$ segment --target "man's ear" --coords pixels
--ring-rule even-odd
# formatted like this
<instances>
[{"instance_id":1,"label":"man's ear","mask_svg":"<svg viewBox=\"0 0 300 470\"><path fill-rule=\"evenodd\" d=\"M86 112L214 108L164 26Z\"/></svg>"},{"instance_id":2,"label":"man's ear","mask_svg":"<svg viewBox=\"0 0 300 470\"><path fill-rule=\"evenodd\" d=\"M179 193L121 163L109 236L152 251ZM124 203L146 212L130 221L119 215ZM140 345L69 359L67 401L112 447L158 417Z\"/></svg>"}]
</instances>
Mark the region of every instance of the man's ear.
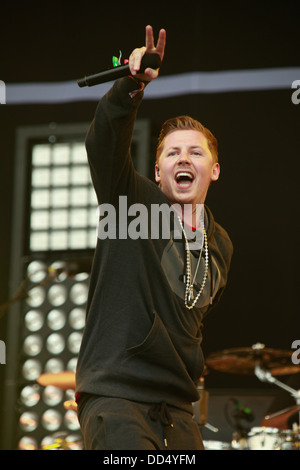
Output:
<instances>
[{"instance_id":1,"label":"man's ear","mask_svg":"<svg viewBox=\"0 0 300 470\"><path fill-rule=\"evenodd\" d=\"M220 167L219 163L215 163L213 166L211 177L211 181L217 181L219 179L220 173Z\"/></svg>"},{"instance_id":2,"label":"man's ear","mask_svg":"<svg viewBox=\"0 0 300 470\"><path fill-rule=\"evenodd\" d=\"M160 179L161 180L159 168L157 164L155 164L155 181L158 183L160 183Z\"/></svg>"}]
</instances>

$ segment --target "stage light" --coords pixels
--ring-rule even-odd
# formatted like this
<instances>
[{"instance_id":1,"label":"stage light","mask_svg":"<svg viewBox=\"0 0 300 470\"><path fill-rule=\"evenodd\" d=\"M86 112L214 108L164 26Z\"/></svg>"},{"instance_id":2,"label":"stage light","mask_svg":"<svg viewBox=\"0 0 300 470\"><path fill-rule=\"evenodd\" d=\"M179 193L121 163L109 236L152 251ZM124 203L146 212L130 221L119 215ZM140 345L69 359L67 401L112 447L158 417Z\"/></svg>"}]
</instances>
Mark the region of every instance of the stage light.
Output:
<instances>
[{"instance_id":1,"label":"stage light","mask_svg":"<svg viewBox=\"0 0 300 470\"><path fill-rule=\"evenodd\" d=\"M46 230L49 226L50 215L48 211L46 210L41 210L37 211L32 211L31 216L31 227L35 230Z\"/></svg>"},{"instance_id":2,"label":"stage light","mask_svg":"<svg viewBox=\"0 0 300 470\"><path fill-rule=\"evenodd\" d=\"M37 189L32 191L31 196L31 202L32 210L44 209L49 207L50 203L50 194L48 190L46 189Z\"/></svg>"},{"instance_id":3,"label":"stage light","mask_svg":"<svg viewBox=\"0 0 300 470\"><path fill-rule=\"evenodd\" d=\"M34 334L27 336L25 340L24 339L23 348L24 352L29 356L37 356L41 352L43 345L43 340L41 336Z\"/></svg>"},{"instance_id":4,"label":"stage light","mask_svg":"<svg viewBox=\"0 0 300 470\"><path fill-rule=\"evenodd\" d=\"M68 371L72 371L74 372L76 371L77 361L77 357L75 358L76 357L72 358L67 362L67 367L66 367Z\"/></svg>"},{"instance_id":5,"label":"stage light","mask_svg":"<svg viewBox=\"0 0 300 470\"><path fill-rule=\"evenodd\" d=\"M38 450L38 444L36 440L36 439L26 436L25 436L20 439L18 448L20 449L18 450Z\"/></svg>"},{"instance_id":6,"label":"stage light","mask_svg":"<svg viewBox=\"0 0 300 470\"><path fill-rule=\"evenodd\" d=\"M69 172L70 174L69 169L68 167L62 168L57 167L56 169L55 166L52 170L51 175L51 185L55 187L56 186L68 186L69 184L70 177Z\"/></svg>"},{"instance_id":7,"label":"stage light","mask_svg":"<svg viewBox=\"0 0 300 470\"><path fill-rule=\"evenodd\" d=\"M81 330L83 329L85 325L85 321L86 313L84 309L82 308L75 308L70 311L69 316L69 322L70 326L76 330Z\"/></svg>"},{"instance_id":8,"label":"stage light","mask_svg":"<svg viewBox=\"0 0 300 470\"><path fill-rule=\"evenodd\" d=\"M70 298L74 304L78 305L82 305L86 303L88 291L88 286L85 284L77 283L72 286L72 287L70 291Z\"/></svg>"},{"instance_id":9,"label":"stage light","mask_svg":"<svg viewBox=\"0 0 300 470\"><path fill-rule=\"evenodd\" d=\"M42 312L38 310L29 310L26 314L24 318L24 322L27 329L32 332L36 332L40 330L42 327L44 323L44 318Z\"/></svg>"},{"instance_id":10,"label":"stage light","mask_svg":"<svg viewBox=\"0 0 300 470\"><path fill-rule=\"evenodd\" d=\"M35 273L34 281L44 283L29 290L34 294L24 302L24 321L23 346L24 362L22 368L22 375L25 382L20 391L20 414L19 427L21 432L18 442L18 448L35 448L29 437L34 439L39 448L43 448L43 442L49 442L50 448L59 448L56 446L72 446L77 449L83 447L78 438L75 442L65 443L53 439L52 433L80 431L76 410L64 409L64 400L74 400L75 390L64 391L50 384L44 388L36 383L42 373L58 373L68 371L76 372L77 358L82 339L82 334L85 324L86 312L85 308L88 294L89 272L80 272L70 276L67 271L73 264L58 260L48 264L30 264L31 273ZM26 273L29 275L29 265ZM46 437L45 432L50 433Z\"/></svg>"},{"instance_id":11,"label":"stage light","mask_svg":"<svg viewBox=\"0 0 300 470\"><path fill-rule=\"evenodd\" d=\"M55 142L47 144L38 144L34 146L32 151L31 196L30 241L30 250L35 251L81 249L93 248L95 244L95 230L93 238L87 235L96 224L96 218L91 219L90 212L91 208L96 209L98 205L92 185L89 169L87 163L85 147L83 142L71 143L63 143Z\"/></svg>"},{"instance_id":12,"label":"stage light","mask_svg":"<svg viewBox=\"0 0 300 470\"><path fill-rule=\"evenodd\" d=\"M78 355L82 339L82 334L78 332L72 332L68 338L67 343L68 348L71 353Z\"/></svg>"},{"instance_id":13,"label":"stage light","mask_svg":"<svg viewBox=\"0 0 300 470\"><path fill-rule=\"evenodd\" d=\"M34 307L39 307L44 302L45 296L45 290L43 287L39 286L35 287L33 287L28 293L28 297L26 301L29 306Z\"/></svg>"},{"instance_id":14,"label":"stage light","mask_svg":"<svg viewBox=\"0 0 300 470\"><path fill-rule=\"evenodd\" d=\"M30 281L37 284L41 282L46 278L47 274L47 268L45 263L40 261L33 261L28 265L27 270L27 276Z\"/></svg>"},{"instance_id":15,"label":"stage light","mask_svg":"<svg viewBox=\"0 0 300 470\"><path fill-rule=\"evenodd\" d=\"M69 203L69 191L67 188L65 189L58 188L60 189L53 189L50 194L50 205L54 208L58 208L67 207Z\"/></svg>"},{"instance_id":16,"label":"stage light","mask_svg":"<svg viewBox=\"0 0 300 470\"><path fill-rule=\"evenodd\" d=\"M73 126L51 123L47 126L18 128L16 146L17 152L16 156L14 233L22 233L14 238L12 252L12 266L10 282L14 293L18 283L24 281L23 296L15 306L16 312L10 316L9 327L10 343L17 342L9 371L9 379L5 388L5 406L7 410L2 429L9 428L5 440L8 448L29 449L42 449L44 442L52 443L54 448L82 448L80 433L70 434L78 425L76 413L67 413L64 407L64 395L52 389L45 389L36 382L43 373L52 374L76 370L78 352L85 323L89 278L89 271L84 273L69 273L66 261L79 262L81 255L91 257L97 242L97 228L99 220L98 203L91 179L84 142L88 123ZM133 138L133 160L137 170L144 175L149 159L149 122L136 122ZM65 392L67 399L74 399L74 390ZM12 376L16 384L12 388ZM135 160L134 154L142 157ZM13 325L17 316L18 325Z\"/></svg>"},{"instance_id":17,"label":"stage light","mask_svg":"<svg viewBox=\"0 0 300 470\"><path fill-rule=\"evenodd\" d=\"M38 168L32 170L32 186L40 188L41 187L46 187L50 186L51 182L51 174L50 169Z\"/></svg>"},{"instance_id":18,"label":"stage light","mask_svg":"<svg viewBox=\"0 0 300 470\"><path fill-rule=\"evenodd\" d=\"M45 387L42 394L42 398L45 404L51 407L55 406L62 402L63 398L63 391L56 387L50 385Z\"/></svg>"},{"instance_id":19,"label":"stage light","mask_svg":"<svg viewBox=\"0 0 300 470\"><path fill-rule=\"evenodd\" d=\"M56 307L60 306L66 302L67 296L67 291L65 286L64 285L54 284L49 288L48 293L48 299L50 303L51 304Z\"/></svg>"},{"instance_id":20,"label":"stage light","mask_svg":"<svg viewBox=\"0 0 300 470\"><path fill-rule=\"evenodd\" d=\"M35 430L38 426L38 417L37 413L31 412L25 412L21 414L19 421L20 427L23 431L27 432L31 432Z\"/></svg>"},{"instance_id":21,"label":"stage light","mask_svg":"<svg viewBox=\"0 0 300 470\"><path fill-rule=\"evenodd\" d=\"M44 450L82 450L83 446L82 445L82 438L80 434L70 434L67 432L62 432L58 431L58 432L51 434L53 435L48 435L43 438L41 442L41 448Z\"/></svg>"},{"instance_id":22,"label":"stage light","mask_svg":"<svg viewBox=\"0 0 300 470\"><path fill-rule=\"evenodd\" d=\"M70 193L70 205L79 207L84 206L88 206L89 204L89 192L88 188L82 188L78 187L80 188L71 188Z\"/></svg>"},{"instance_id":23,"label":"stage light","mask_svg":"<svg viewBox=\"0 0 300 470\"><path fill-rule=\"evenodd\" d=\"M64 369L64 363L61 359L55 358L50 358L45 364L45 372L48 373L59 373L63 371Z\"/></svg>"},{"instance_id":24,"label":"stage light","mask_svg":"<svg viewBox=\"0 0 300 470\"><path fill-rule=\"evenodd\" d=\"M82 442L82 438L81 435L77 434L69 434L66 438L66 442L69 450L82 450L83 446Z\"/></svg>"},{"instance_id":25,"label":"stage light","mask_svg":"<svg viewBox=\"0 0 300 470\"><path fill-rule=\"evenodd\" d=\"M37 385L31 385L33 386L28 385L23 388L20 395L20 399L22 403L23 404L28 407L32 407L38 404L38 403L40 399L39 386Z\"/></svg>"},{"instance_id":26,"label":"stage light","mask_svg":"<svg viewBox=\"0 0 300 470\"><path fill-rule=\"evenodd\" d=\"M51 264L48 269L49 273L53 276L53 281L59 281L61 282L66 280L68 276L66 262L62 261L56 261L52 263Z\"/></svg>"},{"instance_id":27,"label":"stage light","mask_svg":"<svg viewBox=\"0 0 300 470\"><path fill-rule=\"evenodd\" d=\"M64 209L56 209L51 212L51 227L54 229L66 229L68 226L68 210Z\"/></svg>"},{"instance_id":28,"label":"stage light","mask_svg":"<svg viewBox=\"0 0 300 470\"><path fill-rule=\"evenodd\" d=\"M65 326L66 322L66 315L64 311L62 310L57 309L53 309L48 313L47 318L47 324L50 329L54 331L57 331L61 329Z\"/></svg>"},{"instance_id":29,"label":"stage light","mask_svg":"<svg viewBox=\"0 0 300 470\"><path fill-rule=\"evenodd\" d=\"M24 362L22 369L22 372L23 378L29 381L36 381L41 374L42 372L42 365L40 361L31 359L29 359Z\"/></svg>"},{"instance_id":30,"label":"stage light","mask_svg":"<svg viewBox=\"0 0 300 470\"><path fill-rule=\"evenodd\" d=\"M58 411L54 409L47 409L43 414L41 418L41 423L45 430L53 432L56 431L60 428L62 421L62 414Z\"/></svg>"},{"instance_id":31,"label":"stage light","mask_svg":"<svg viewBox=\"0 0 300 470\"><path fill-rule=\"evenodd\" d=\"M75 431L80 429L80 426L78 421L77 414L76 412L72 410L69 410L65 413L64 422L68 430L70 430Z\"/></svg>"},{"instance_id":32,"label":"stage light","mask_svg":"<svg viewBox=\"0 0 300 470\"><path fill-rule=\"evenodd\" d=\"M55 333L51 333L48 337L46 341L46 348L49 353L56 355L62 353L65 347L65 339L63 335Z\"/></svg>"}]
</instances>

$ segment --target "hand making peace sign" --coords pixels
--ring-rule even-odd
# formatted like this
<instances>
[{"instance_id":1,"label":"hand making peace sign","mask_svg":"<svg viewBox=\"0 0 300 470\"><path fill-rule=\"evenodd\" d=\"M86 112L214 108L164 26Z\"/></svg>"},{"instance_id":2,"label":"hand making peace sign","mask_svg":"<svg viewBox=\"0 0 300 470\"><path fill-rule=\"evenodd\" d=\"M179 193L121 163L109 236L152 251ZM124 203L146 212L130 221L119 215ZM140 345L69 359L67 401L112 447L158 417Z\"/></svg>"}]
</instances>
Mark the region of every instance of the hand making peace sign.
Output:
<instances>
[{"instance_id":1,"label":"hand making peace sign","mask_svg":"<svg viewBox=\"0 0 300 470\"><path fill-rule=\"evenodd\" d=\"M146 28L146 33L145 46L138 48L134 49L129 58L129 65L130 71L132 76L136 76L140 80L149 82L154 79L158 77L159 69L153 70L155 69L147 68L145 69L144 73L140 74L138 72L140 68L141 64L142 57L146 54L154 53L159 55L162 62L163 59L166 41L166 32L164 29L160 29L156 47L155 46L152 26L148 25Z\"/></svg>"}]
</instances>

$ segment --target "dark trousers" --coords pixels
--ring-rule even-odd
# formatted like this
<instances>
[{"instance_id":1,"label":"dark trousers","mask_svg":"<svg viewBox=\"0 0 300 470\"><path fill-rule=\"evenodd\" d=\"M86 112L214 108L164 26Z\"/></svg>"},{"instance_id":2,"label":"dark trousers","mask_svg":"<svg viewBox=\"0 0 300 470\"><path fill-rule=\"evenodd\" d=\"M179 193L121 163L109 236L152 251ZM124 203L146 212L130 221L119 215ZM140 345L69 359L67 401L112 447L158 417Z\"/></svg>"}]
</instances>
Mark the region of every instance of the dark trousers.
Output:
<instances>
[{"instance_id":1,"label":"dark trousers","mask_svg":"<svg viewBox=\"0 0 300 470\"><path fill-rule=\"evenodd\" d=\"M164 404L155 405L133 402L126 399L89 396L89 399L79 400L78 407L78 416L83 437L85 450L203 450L203 444L198 425L193 419L193 415L186 411Z\"/></svg>"}]
</instances>

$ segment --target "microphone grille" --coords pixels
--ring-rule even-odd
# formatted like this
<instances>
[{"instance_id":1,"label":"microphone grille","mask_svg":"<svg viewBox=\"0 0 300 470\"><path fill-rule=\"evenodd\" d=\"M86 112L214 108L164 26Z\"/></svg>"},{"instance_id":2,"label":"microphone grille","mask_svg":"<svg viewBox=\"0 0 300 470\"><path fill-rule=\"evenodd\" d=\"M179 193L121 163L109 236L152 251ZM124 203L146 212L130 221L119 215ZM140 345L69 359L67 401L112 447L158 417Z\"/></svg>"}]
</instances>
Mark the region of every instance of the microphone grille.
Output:
<instances>
[{"instance_id":1,"label":"microphone grille","mask_svg":"<svg viewBox=\"0 0 300 470\"><path fill-rule=\"evenodd\" d=\"M142 59L141 63L140 72L143 72L146 68L150 68L155 69L159 68L161 64L161 60L159 55L157 54L145 54Z\"/></svg>"}]
</instances>

